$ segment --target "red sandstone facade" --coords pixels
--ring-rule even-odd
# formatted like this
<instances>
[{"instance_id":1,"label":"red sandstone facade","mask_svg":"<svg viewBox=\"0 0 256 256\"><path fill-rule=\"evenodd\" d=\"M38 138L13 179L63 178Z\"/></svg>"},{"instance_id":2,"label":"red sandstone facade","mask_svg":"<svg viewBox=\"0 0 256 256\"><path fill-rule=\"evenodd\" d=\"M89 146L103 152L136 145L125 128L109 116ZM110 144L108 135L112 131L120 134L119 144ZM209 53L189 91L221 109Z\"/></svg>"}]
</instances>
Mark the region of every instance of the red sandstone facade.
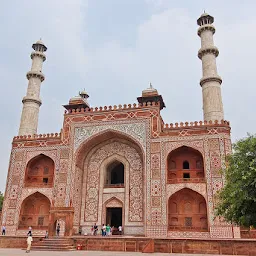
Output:
<instances>
[{"instance_id":1,"label":"red sandstone facade","mask_svg":"<svg viewBox=\"0 0 256 256\"><path fill-rule=\"evenodd\" d=\"M71 109L65 113L63 128L60 134L52 134L14 137L4 204L2 222L6 224L8 236L25 234L28 226L32 226L35 233L44 233L47 229L53 235L55 221L60 218L65 224L65 235L77 234L80 226L85 233L90 233L90 228L95 222L99 225L107 222L111 222L111 218L119 218L120 223L114 223L123 225L125 234L158 237L238 238L240 234L239 228L228 224L218 218L214 219L215 194L223 185L223 178L219 170L225 166L225 156L231 152L230 127L228 121L216 122L198 122L174 124L164 124L160 114L160 103L151 102L143 105L130 105L84 109Z\"/></svg>"},{"instance_id":2,"label":"red sandstone facade","mask_svg":"<svg viewBox=\"0 0 256 256\"><path fill-rule=\"evenodd\" d=\"M160 113L165 106L161 95L152 87L143 91L142 96L138 98L138 104L90 108L87 101L88 95L84 92L70 101L66 108L63 125L60 133L28 135L37 128L37 117L28 122L31 115L37 115L41 102L30 93L38 90L42 81L41 66L45 56L43 52L47 49L40 40L32 46L36 52L31 55L39 64L31 67L40 67L40 72L32 68L27 79L34 79L29 88L27 95L23 100L24 105L20 133L27 134L14 137L12 145L5 197L3 208L2 223L6 225L7 235L17 236L26 234L28 226L33 227L33 234L44 234L47 229L50 235L54 235L57 221L61 223L61 234L67 236L80 232L90 234L91 226L95 223L100 226L104 223L117 227L122 224L125 235L139 235L149 237L172 238L198 238L203 239L214 238L240 238L240 228L227 223L220 218L214 218L214 210L216 203L215 193L223 186L223 177L219 170L225 167L225 158L231 151L230 128L229 122L220 119L223 114L220 92L221 79L215 73L215 55L219 52L212 45L211 37L215 30L212 24L214 18L204 13L199 19L199 34L203 39L199 56L203 62L205 75L201 81L203 89L205 121L165 124ZM217 121L211 120L212 116L218 117ZM210 48L206 48L208 42ZM32 108L31 104L37 106Z\"/></svg>"}]
</instances>

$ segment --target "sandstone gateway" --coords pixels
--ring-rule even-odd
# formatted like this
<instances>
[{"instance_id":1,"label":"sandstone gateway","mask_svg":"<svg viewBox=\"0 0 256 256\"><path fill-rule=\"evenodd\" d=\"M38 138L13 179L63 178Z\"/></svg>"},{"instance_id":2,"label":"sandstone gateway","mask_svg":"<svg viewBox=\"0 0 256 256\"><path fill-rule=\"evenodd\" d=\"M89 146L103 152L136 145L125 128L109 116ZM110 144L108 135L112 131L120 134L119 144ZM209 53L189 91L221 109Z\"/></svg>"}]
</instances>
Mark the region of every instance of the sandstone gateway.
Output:
<instances>
[{"instance_id":1,"label":"sandstone gateway","mask_svg":"<svg viewBox=\"0 0 256 256\"><path fill-rule=\"evenodd\" d=\"M198 33L201 39L201 48L197 55L202 61L203 74L200 83L202 88L204 121L165 124L161 116L161 111L165 106L163 98L153 86L143 91L136 104L90 108L88 101L88 94L84 91L78 96L70 99L69 104L65 105L64 123L60 133L37 134L39 108L41 104L40 95L40 87L45 78L42 72L42 65L46 58L44 53L47 49L41 40L32 45L34 50L31 54L32 68L27 74L28 84L27 95L22 99L23 105L19 133L13 140L3 209L2 224L6 225L7 236L25 235L29 226L33 227L33 235L43 235L47 229L50 235L54 235L57 221L61 223L61 234L67 236L77 234L82 228L82 233L89 233L92 225L106 223L116 227L122 224L125 235L140 235L148 237L177 238L240 238L240 228L226 223L220 218L214 219L215 194L223 185L223 177L219 171L225 164L225 156L231 152L230 127L228 122L224 120L221 92L221 79L217 72L216 59L219 53L213 42L213 36L215 29L213 25L214 18L205 13L197 21L199 26Z\"/></svg>"}]
</instances>

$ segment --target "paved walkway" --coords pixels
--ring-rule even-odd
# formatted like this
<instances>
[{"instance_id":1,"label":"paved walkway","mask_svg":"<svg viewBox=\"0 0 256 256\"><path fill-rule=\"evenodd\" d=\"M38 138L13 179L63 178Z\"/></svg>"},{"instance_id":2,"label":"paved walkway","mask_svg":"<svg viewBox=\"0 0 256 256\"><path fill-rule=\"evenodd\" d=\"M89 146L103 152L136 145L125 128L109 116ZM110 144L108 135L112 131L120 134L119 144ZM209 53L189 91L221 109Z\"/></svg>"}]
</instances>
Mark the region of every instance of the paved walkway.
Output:
<instances>
[{"instance_id":1,"label":"paved walkway","mask_svg":"<svg viewBox=\"0 0 256 256\"><path fill-rule=\"evenodd\" d=\"M42 251L31 251L31 252L27 254L24 250L18 249L0 249L0 256L17 256L22 255L37 256L41 256L45 255L50 256L60 256L58 255L69 256L81 255L88 256L120 256L139 256L137 255L144 256L154 255L157 256L166 256L171 255L167 253L153 253L155 254L149 253L143 253L143 254L139 252L116 252L96 251L80 251L62 252ZM174 256L202 256L206 256L206 254L172 254ZM216 256L216 254L214 255L207 254L207 256Z\"/></svg>"}]
</instances>

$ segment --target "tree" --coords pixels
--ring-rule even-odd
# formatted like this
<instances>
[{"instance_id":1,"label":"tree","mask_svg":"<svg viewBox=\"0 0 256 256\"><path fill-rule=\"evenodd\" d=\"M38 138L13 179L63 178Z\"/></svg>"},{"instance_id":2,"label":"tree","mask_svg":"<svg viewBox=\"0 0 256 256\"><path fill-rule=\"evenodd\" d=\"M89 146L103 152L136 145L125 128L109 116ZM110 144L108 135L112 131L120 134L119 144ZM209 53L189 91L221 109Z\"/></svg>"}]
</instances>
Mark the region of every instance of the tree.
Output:
<instances>
[{"instance_id":1,"label":"tree","mask_svg":"<svg viewBox=\"0 0 256 256\"><path fill-rule=\"evenodd\" d=\"M256 228L256 136L248 134L247 138L237 141L233 146L233 153L227 157L227 163L226 168L223 172L226 180L223 188L216 197L218 202L215 215L224 217L226 221L246 227L252 226Z\"/></svg>"},{"instance_id":2,"label":"tree","mask_svg":"<svg viewBox=\"0 0 256 256\"><path fill-rule=\"evenodd\" d=\"M2 211L3 202L4 198L3 194L0 190L0 211Z\"/></svg>"}]
</instances>

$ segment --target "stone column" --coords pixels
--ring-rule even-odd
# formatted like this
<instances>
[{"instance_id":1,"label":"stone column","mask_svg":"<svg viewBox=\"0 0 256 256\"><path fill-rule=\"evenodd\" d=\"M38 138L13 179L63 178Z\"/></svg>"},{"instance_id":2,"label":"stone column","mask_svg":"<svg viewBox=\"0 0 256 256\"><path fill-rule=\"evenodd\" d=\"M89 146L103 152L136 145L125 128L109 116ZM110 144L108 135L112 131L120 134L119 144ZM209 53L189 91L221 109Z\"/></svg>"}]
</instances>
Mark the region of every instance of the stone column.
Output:
<instances>
[{"instance_id":1,"label":"stone column","mask_svg":"<svg viewBox=\"0 0 256 256\"><path fill-rule=\"evenodd\" d=\"M219 53L218 48L214 46L213 37L214 32L215 34L215 27L211 24L214 22L214 18L206 13L203 13L196 23L200 26L198 30L198 34L201 38L201 48L198 53L198 57L202 60L202 70L203 76L200 82L202 88L203 100L203 106L204 120L208 121L213 120L211 121L217 120L219 121L224 119L223 105L222 103L221 88L222 78L217 74L216 58Z\"/></svg>"},{"instance_id":2,"label":"stone column","mask_svg":"<svg viewBox=\"0 0 256 256\"><path fill-rule=\"evenodd\" d=\"M29 79L28 85L27 92L26 96L22 99L23 107L21 118L19 131L19 135L32 135L37 133L38 120L39 112L39 108L42 103L40 99L40 90L41 82L43 82L45 78L42 72L42 65L46 58L44 53L47 49L47 48L40 39L39 41L32 45L32 47L35 51L31 53L32 65L31 70L26 74L28 81Z\"/></svg>"}]
</instances>

